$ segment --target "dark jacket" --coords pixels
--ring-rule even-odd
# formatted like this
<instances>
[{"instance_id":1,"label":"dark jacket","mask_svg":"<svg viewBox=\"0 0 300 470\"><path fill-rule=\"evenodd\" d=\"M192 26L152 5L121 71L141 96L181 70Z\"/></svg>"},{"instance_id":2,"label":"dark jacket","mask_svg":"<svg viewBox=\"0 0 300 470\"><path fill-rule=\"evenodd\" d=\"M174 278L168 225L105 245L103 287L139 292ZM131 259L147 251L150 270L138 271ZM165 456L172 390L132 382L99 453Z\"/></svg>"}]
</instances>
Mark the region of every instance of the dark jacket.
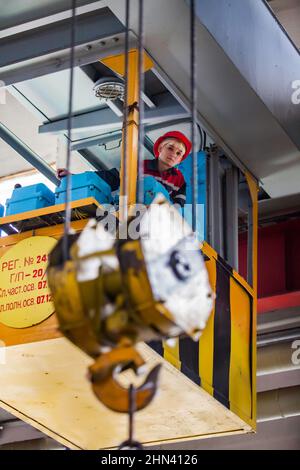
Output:
<instances>
[{"instance_id":1,"label":"dark jacket","mask_svg":"<svg viewBox=\"0 0 300 470\"><path fill-rule=\"evenodd\" d=\"M173 203L179 204L182 208L186 201L186 182L181 172L176 168L172 168L160 173L158 170L158 159L144 160L144 175L152 176L165 187L168 192ZM107 183L108 183L113 191L117 190L120 185L120 178L119 171L115 168L108 170L103 170L95 172Z\"/></svg>"}]
</instances>

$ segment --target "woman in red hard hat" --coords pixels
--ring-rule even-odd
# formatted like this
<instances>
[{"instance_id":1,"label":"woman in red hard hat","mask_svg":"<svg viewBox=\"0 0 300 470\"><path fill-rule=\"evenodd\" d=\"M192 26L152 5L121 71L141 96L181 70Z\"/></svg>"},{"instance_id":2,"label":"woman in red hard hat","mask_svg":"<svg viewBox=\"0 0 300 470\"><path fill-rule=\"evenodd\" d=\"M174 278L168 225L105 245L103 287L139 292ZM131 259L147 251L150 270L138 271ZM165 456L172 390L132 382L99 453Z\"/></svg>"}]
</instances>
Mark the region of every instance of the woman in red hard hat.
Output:
<instances>
[{"instance_id":1,"label":"woman in red hard hat","mask_svg":"<svg viewBox=\"0 0 300 470\"><path fill-rule=\"evenodd\" d=\"M154 154L156 158L144 161L144 175L152 176L157 181L165 187L173 203L175 203L183 207L186 200L186 183L181 171L174 167L182 162L190 153L192 145L189 139L182 133L178 131L170 131L158 138L154 144ZM111 186L112 191L118 189L120 184L119 171L115 168L110 170L104 170L96 172L99 176ZM57 169L57 174L59 178L66 176L67 172L66 168Z\"/></svg>"},{"instance_id":2,"label":"woman in red hard hat","mask_svg":"<svg viewBox=\"0 0 300 470\"><path fill-rule=\"evenodd\" d=\"M190 153L192 145L189 139L187 139L185 135L178 131L170 131L158 138L154 144L154 149L155 160L144 160L144 174L152 176L166 188L172 201L182 207L184 206L186 199L186 183L181 171L174 167L182 162Z\"/></svg>"}]
</instances>

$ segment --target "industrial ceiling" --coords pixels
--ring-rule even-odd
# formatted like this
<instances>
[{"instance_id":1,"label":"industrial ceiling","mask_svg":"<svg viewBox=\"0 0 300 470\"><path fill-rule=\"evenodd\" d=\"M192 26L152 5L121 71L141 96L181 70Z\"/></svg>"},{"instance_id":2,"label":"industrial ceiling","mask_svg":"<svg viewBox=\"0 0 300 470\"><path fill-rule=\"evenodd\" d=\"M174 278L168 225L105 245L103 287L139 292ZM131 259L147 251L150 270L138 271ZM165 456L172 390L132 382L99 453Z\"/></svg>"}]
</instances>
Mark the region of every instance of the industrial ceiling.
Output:
<instances>
[{"instance_id":1,"label":"industrial ceiling","mask_svg":"<svg viewBox=\"0 0 300 470\"><path fill-rule=\"evenodd\" d=\"M232 0L230 10L226 2L210 1L197 2L197 33L198 37L197 68L198 116L199 122L209 135L241 168L248 169L259 181L268 195L275 198L298 194L300 169L300 140L299 136L300 106L291 102L293 78L300 76L299 52L279 23L266 2L243 2L243 10L237 0ZM0 79L7 87L6 105L0 107L0 121L8 127L49 162L57 160L56 145L57 137L66 131L67 101L68 94L69 32L67 26L70 14L68 1L21 2L16 0L2 5L0 38L2 47ZM122 117L111 106L96 99L92 90L95 80L108 72L97 68L98 60L112 53L122 52L124 45L124 3L117 0L78 1L76 65L74 99L74 148L84 154L86 149L91 156L90 163L98 159L107 167L118 166L120 147L117 138L110 143L89 139L120 130ZM163 130L173 125L188 133L190 78L189 8L185 0L145 1L145 48L156 64L146 79L146 123L150 128L145 131L151 140ZM0 176L8 175L28 168L28 164L2 143ZM131 43L135 44L137 28L137 1L131 0ZM269 2L286 21L287 17L277 0ZM81 172L85 165L76 153L74 168ZM247 28L240 28L244 15L248 15ZM296 8L296 2L291 1L286 9ZM88 146L83 148L84 138Z\"/></svg>"}]
</instances>

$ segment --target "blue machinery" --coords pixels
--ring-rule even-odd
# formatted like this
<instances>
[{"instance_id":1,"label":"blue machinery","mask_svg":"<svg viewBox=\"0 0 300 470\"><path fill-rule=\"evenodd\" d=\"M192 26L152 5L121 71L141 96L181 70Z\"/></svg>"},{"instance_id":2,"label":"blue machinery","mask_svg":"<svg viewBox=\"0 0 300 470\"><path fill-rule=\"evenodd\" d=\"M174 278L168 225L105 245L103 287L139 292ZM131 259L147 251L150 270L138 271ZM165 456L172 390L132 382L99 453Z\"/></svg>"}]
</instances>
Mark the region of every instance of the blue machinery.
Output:
<instances>
[{"instance_id":1,"label":"blue machinery","mask_svg":"<svg viewBox=\"0 0 300 470\"><path fill-rule=\"evenodd\" d=\"M61 185L57 186L54 194L45 184L40 183L24 187L18 187L13 190L11 197L6 202L5 216L16 215L25 212L48 207L55 205L64 203L66 196L66 178L62 178ZM72 175L71 180L71 201L81 200L92 197L101 205L118 203L118 197L113 197L110 186L94 172L88 171L80 174ZM206 240L206 220L207 176L207 156L205 152L198 152L198 184L197 219L197 233L200 240ZM192 161L190 156L179 166L185 178L187 185L187 194L186 205L182 214L191 225L192 213ZM149 205L160 192L170 201L169 195L164 187L153 178L145 176L144 189L144 204ZM4 216L4 209L2 205L0 208L0 217Z\"/></svg>"}]
</instances>

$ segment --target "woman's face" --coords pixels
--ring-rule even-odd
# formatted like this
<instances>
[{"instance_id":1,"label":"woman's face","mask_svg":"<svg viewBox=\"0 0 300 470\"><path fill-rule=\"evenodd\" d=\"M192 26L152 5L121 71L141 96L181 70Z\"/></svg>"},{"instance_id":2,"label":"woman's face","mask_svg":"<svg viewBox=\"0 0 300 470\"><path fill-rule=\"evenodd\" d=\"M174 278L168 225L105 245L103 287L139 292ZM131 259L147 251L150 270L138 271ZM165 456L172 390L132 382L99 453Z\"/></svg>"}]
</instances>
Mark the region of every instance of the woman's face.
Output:
<instances>
[{"instance_id":1,"label":"woman's face","mask_svg":"<svg viewBox=\"0 0 300 470\"><path fill-rule=\"evenodd\" d=\"M159 152L159 159L163 165L167 168L171 168L180 163L185 153L185 146L179 141L175 139L169 139L162 142L158 148Z\"/></svg>"}]
</instances>

